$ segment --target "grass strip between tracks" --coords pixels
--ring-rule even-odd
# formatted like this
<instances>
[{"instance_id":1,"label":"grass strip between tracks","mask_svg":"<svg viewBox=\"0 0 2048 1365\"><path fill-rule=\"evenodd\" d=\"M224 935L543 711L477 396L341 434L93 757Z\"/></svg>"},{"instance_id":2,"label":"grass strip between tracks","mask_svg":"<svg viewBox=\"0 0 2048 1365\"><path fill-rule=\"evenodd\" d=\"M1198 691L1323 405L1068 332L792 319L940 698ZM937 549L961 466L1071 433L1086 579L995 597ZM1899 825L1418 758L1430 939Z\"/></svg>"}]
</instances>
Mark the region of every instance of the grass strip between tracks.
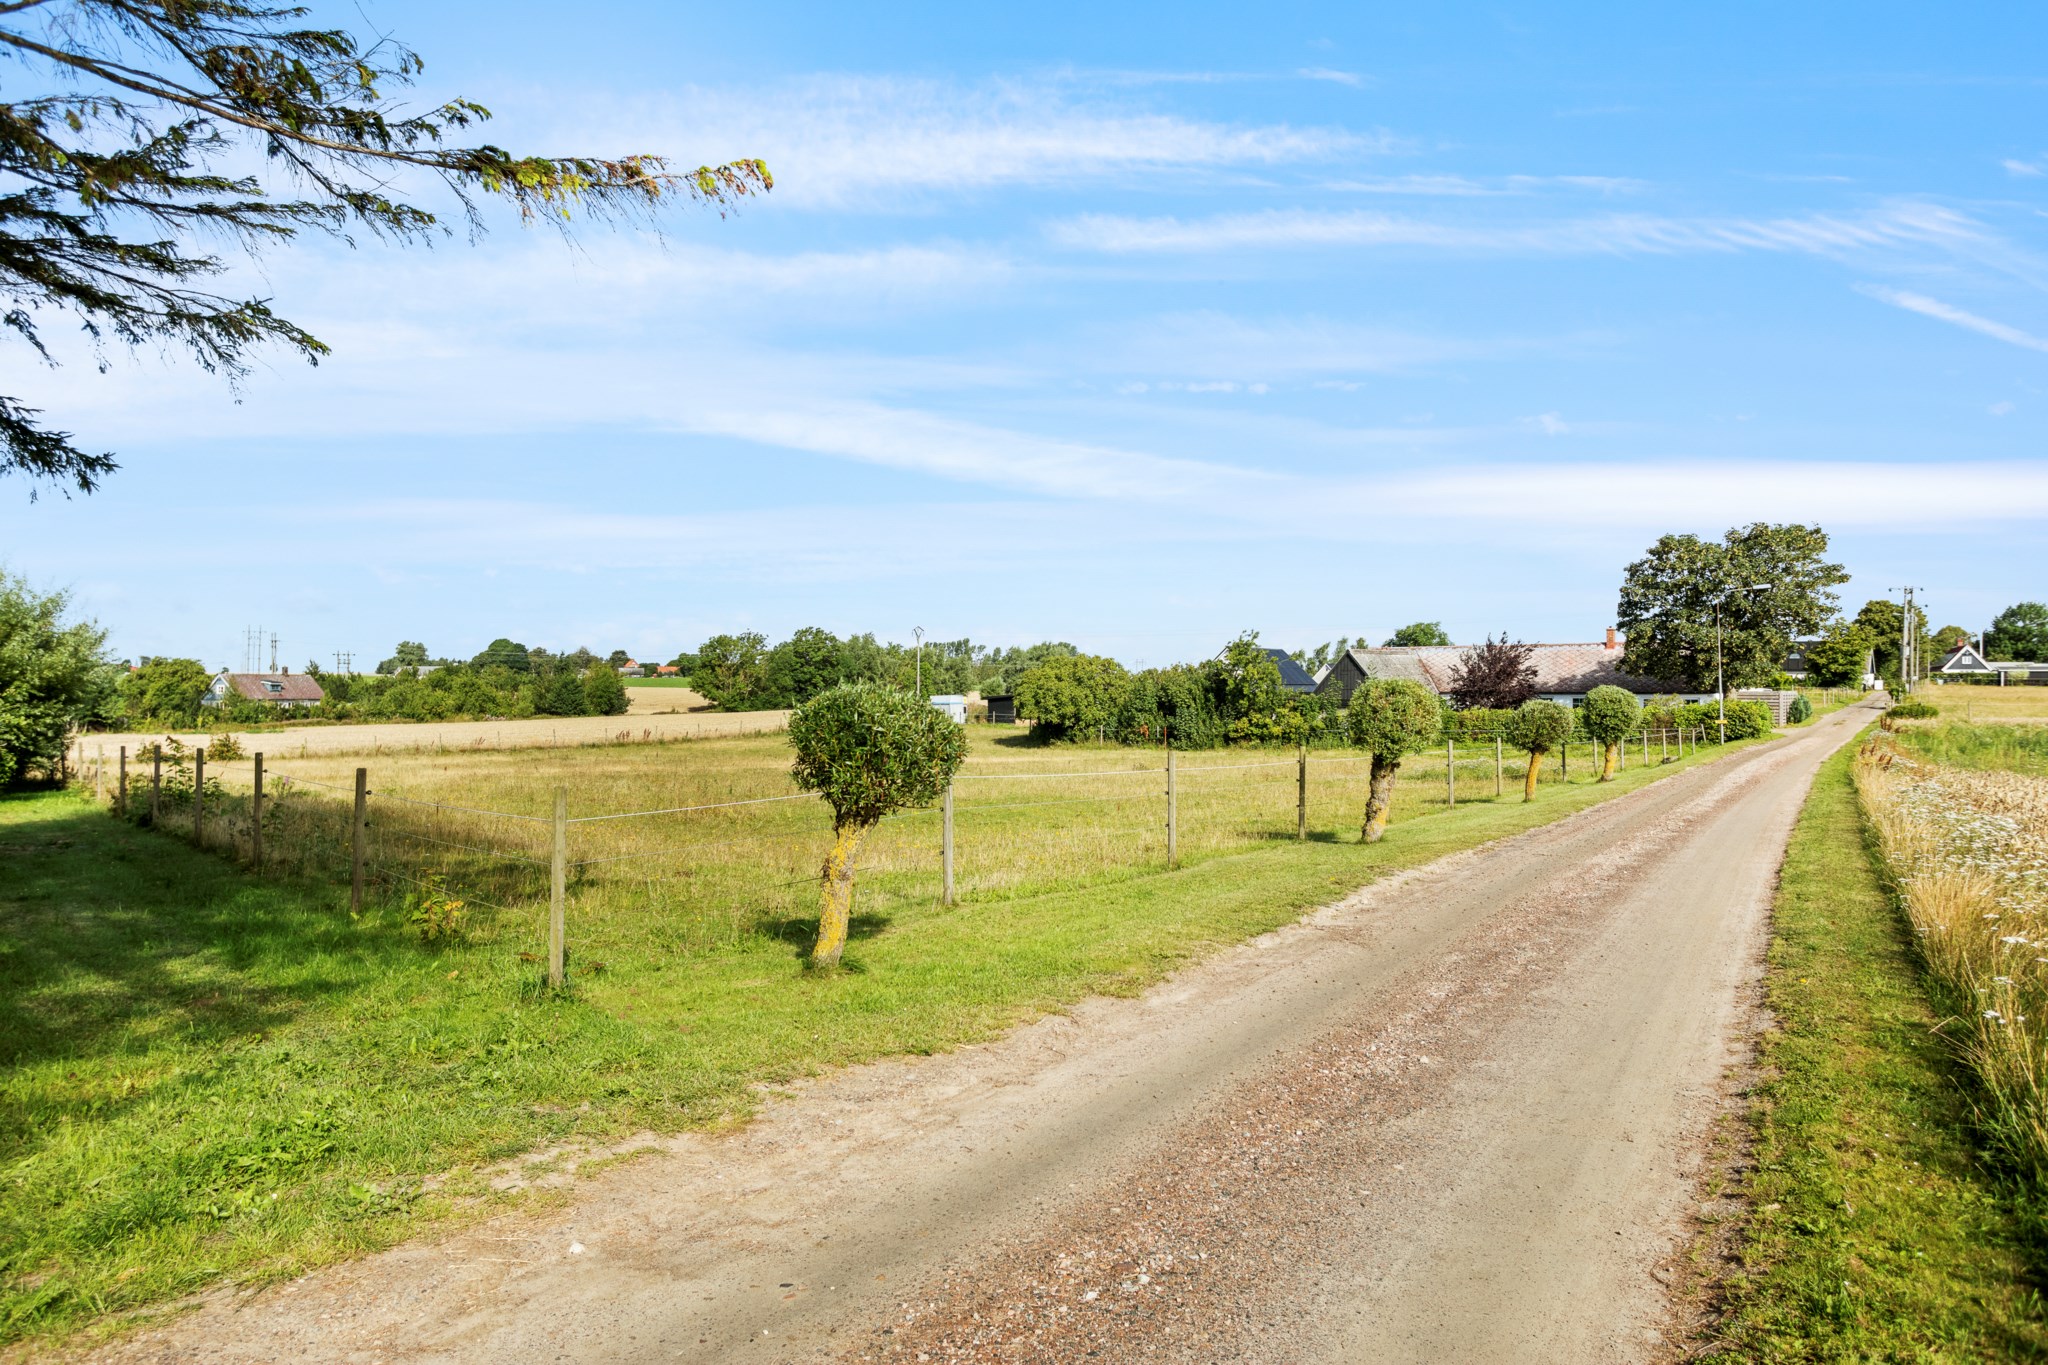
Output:
<instances>
[{"instance_id":1,"label":"grass strip between tracks","mask_svg":"<svg viewBox=\"0 0 2048 1365\"><path fill-rule=\"evenodd\" d=\"M1985 1168L1973 1144L1965 1081L1939 1037L1906 921L1885 889L1850 777L1851 745L1821 768L1789 846L1775 907L1766 989L1776 1024L1760 1049L1763 1080L1751 1098L1755 1161L1744 1191L1749 1211L1739 1238L1739 1267L1721 1287L1723 1315L1699 1350L1718 1361L2016 1361L2048 1359L2048 1332L2035 1283L2040 1263L2039 1216L2015 1185Z\"/></svg>"},{"instance_id":2,"label":"grass strip between tracks","mask_svg":"<svg viewBox=\"0 0 2048 1365\"><path fill-rule=\"evenodd\" d=\"M374 906L352 923L329 886L253 878L222 859L122 823L64 792L0 799L0 1269L0 1342L117 1328L136 1313L224 1280L253 1285L392 1244L429 1226L482 1216L515 1198L491 1184L492 1169L526 1154L735 1121L753 1111L766 1087L834 1066L973 1043L1093 994L1133 994L1201 956L1284 924L1385 874L1544 824L1718 755L1626 771L1614 783L1546 787L1536 802L1477 800L1395 821L1381 845L1288 839L1172 872L990 903L909 905L854 938L845 973L807 977L791 942L764 933L716 951L677 953L644 976L591 975L566 999L537 992L534 967L498 941L422 949L398 906Z\"/></svg>"}]
</instances>

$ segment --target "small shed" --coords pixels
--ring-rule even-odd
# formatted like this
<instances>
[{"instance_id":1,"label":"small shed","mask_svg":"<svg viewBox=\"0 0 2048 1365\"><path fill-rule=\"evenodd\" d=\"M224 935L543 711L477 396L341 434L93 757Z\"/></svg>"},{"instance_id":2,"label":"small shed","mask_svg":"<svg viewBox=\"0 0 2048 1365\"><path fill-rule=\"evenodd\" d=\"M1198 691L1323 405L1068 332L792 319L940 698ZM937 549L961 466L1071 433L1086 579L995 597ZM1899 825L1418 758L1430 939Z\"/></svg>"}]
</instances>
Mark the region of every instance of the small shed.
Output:
<instances>
[{"instance_id":1,"label":"small shed","mask_svg":"<svg viewBox=\"0 0 2048 1365\"><path fill-rule=\"evenodd\" d=\"M1017 723L1015 698L1013 694L999 694L986 697L988 723L995 724L1013 725Z\"/></svg>"},{"instance_id":2,"label":"small shed","mask_svg":"<svg viewBox=\"0 0 2048 1365\"><path fill-rule=\"evenodd\" d=\"M929 701L933 707L946 713L955 723L965 725L967 718L967 700L964 695L954 694L931 695Z\"/></svg>"}]
</instances>

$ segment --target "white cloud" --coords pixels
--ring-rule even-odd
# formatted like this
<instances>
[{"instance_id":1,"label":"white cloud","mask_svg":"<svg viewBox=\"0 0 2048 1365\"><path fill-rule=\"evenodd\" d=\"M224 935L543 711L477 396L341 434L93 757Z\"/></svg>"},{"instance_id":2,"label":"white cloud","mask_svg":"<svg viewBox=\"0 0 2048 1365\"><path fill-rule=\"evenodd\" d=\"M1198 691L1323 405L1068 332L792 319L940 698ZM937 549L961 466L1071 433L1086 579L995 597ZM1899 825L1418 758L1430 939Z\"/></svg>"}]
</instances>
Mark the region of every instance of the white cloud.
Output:
<instances>
[{"instance_id":1,"label":"white cloud","mask_svg":"<svg viewBox=\"0 0 2048 1365\"><path fill-rule=\"evenodd\" d=\"M2039 177L2048 173L2039 163L2006 158L2001 163L2004 169L2013 176L2027 178Z\"/></svg>"},{"instance_id":2,"label":"white cloud","mask_svg":"<svg viewBox=\"0 0 2048 1365\"><path fill-rule=\"evenodd\" d=\"M1557 412L1548 412L1520 419L1523 425L1538 431L1547 436L1556 436L1566 434L1572 429Z\"/></svg>"},{"instance_id":3,"label":"white cloud","mask_svg":"<svg viewBox=\"0 0 2048 1365\"><path fill-rule=\"evenodd\" d=\"M1448 173L1418 173L1402 175L1357 178L1325 182L1322 188L1338 192L1421 197L1477 198L1532 194L1550 188L1585 190L1607 195L1638 192L1649 188L1649 182L1631 178L1582 175L1539 176L1525 174L1480 178Z\"/></svg>"},{"instance_id":4,"label":"white cloud","mask_svg":"<svg viewBox=\"0 0 2048 1365\"><path fill-rule=\"evenodd\" d=\"M1647 215L1618 215L1511 226L1478 225L1363 211L1278 210L1197 218L1083 215L1052 224L1047 233L1058 246L1106 253L1184 253L1263 248L1334 246L1408 246L1493 254L1563 254L1776 251L1835 255L1853 250L1938 242L1950 245L1983 240L1973 221L1939 206L1910 203L1863 215L1768 219L1663 217Z\"/></svg>"},{"instance_id":5,"label":"white cloud","mask_svg":"<svg viewBox=\"0 0 2048 1365\"><path fill-rule=\"evenodd\" d=\"M1909 311L1950 323L2011 344L2036 351L2048 352L2048 341L2017 328L1966 311L1925 295L1873 285L1860 285L1859 291L1871 297Z\"/></svg>"},{"instance_id":6,"label":"white cloud","mask_svg":"<svg viewBox=\"0 0 2048 1365\"><path fill-rule=\"evenodd\" d=\"M812 208L891 208L917 197L1010 185L1059 186L1075 181L1314 162L1387 150L1394 141L1384 133L1361 134L1340 128L1229 124L1096 102L1078 103L1057 83L992 82L977 86L887 78L819 77L760 93L693 88L662 103L603 111L608 134L615 141L622 124L648 145L683 147L710 161L753 155L766 160L778 183L768 202Z\"/></svg>"},{"instance_id":7,"label":"white cloud","mask_svg":"<svg viewBox=\"0 0 2048 1365\"><path fill-rule=\"evenodd\" d=\"M2010 401L2000 401L1990 405L1987 410L1990 415L2001 416L2008 415L2016 410L2016 404Z\"/></svg>"},{"instance_id":8,"label":"white cloud","mask_svg":"<svg viewBox=\"0 0 2048 1365\"><path fill-rule=\"evenodd\" d=\"M1324 67L1302 68L1297 74L1305 79L1342 84L1356 88L1363 88L1367 83L1365 78L1356 73Z\"/></svg>"}]
</instances>

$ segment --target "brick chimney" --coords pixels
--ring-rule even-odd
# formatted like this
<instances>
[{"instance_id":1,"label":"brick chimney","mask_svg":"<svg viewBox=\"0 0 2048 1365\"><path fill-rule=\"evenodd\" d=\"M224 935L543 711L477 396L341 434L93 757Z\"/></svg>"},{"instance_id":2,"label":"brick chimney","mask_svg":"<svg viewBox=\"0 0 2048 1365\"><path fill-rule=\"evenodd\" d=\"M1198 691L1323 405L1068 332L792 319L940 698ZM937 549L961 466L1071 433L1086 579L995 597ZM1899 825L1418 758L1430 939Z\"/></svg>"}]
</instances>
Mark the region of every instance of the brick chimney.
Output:
<instances>
[{"instance_id":1,"label":"brick chimney","mask_svg":"<svg viewBox=\"0 0 2048 1365\"><path fill-rule=\"evenodd\" d=\"M1612 650L1617 648L1617 633L1615 628L1611 626L1606 629L1605 640L1605 649Z\"/></svg>"}]
</instances>

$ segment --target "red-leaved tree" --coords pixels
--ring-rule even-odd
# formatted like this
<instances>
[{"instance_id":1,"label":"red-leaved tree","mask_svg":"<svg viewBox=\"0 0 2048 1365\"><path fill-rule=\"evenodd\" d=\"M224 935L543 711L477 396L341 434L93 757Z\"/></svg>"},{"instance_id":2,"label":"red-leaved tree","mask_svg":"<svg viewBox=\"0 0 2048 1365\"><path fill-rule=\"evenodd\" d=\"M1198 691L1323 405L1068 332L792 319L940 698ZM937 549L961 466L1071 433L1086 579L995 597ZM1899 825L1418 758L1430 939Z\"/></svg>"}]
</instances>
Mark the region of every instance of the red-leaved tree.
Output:
<instances>
[{"instance_id":1,"label":"red-leaved tree","mask_svg":"<svg viewBox=\"0 0 2048 1365\"><path fill-rule=\"evenodd\" d=\"M1504 633L1497 642L1490 635L1484 645L1468 649L1452 673L1450 695L1460 709L1483 708L1513 709L1530 699L1536 692L1537 672L1532 662L1534 645L1508 641Z\"/></svg>"}]
</instances>

